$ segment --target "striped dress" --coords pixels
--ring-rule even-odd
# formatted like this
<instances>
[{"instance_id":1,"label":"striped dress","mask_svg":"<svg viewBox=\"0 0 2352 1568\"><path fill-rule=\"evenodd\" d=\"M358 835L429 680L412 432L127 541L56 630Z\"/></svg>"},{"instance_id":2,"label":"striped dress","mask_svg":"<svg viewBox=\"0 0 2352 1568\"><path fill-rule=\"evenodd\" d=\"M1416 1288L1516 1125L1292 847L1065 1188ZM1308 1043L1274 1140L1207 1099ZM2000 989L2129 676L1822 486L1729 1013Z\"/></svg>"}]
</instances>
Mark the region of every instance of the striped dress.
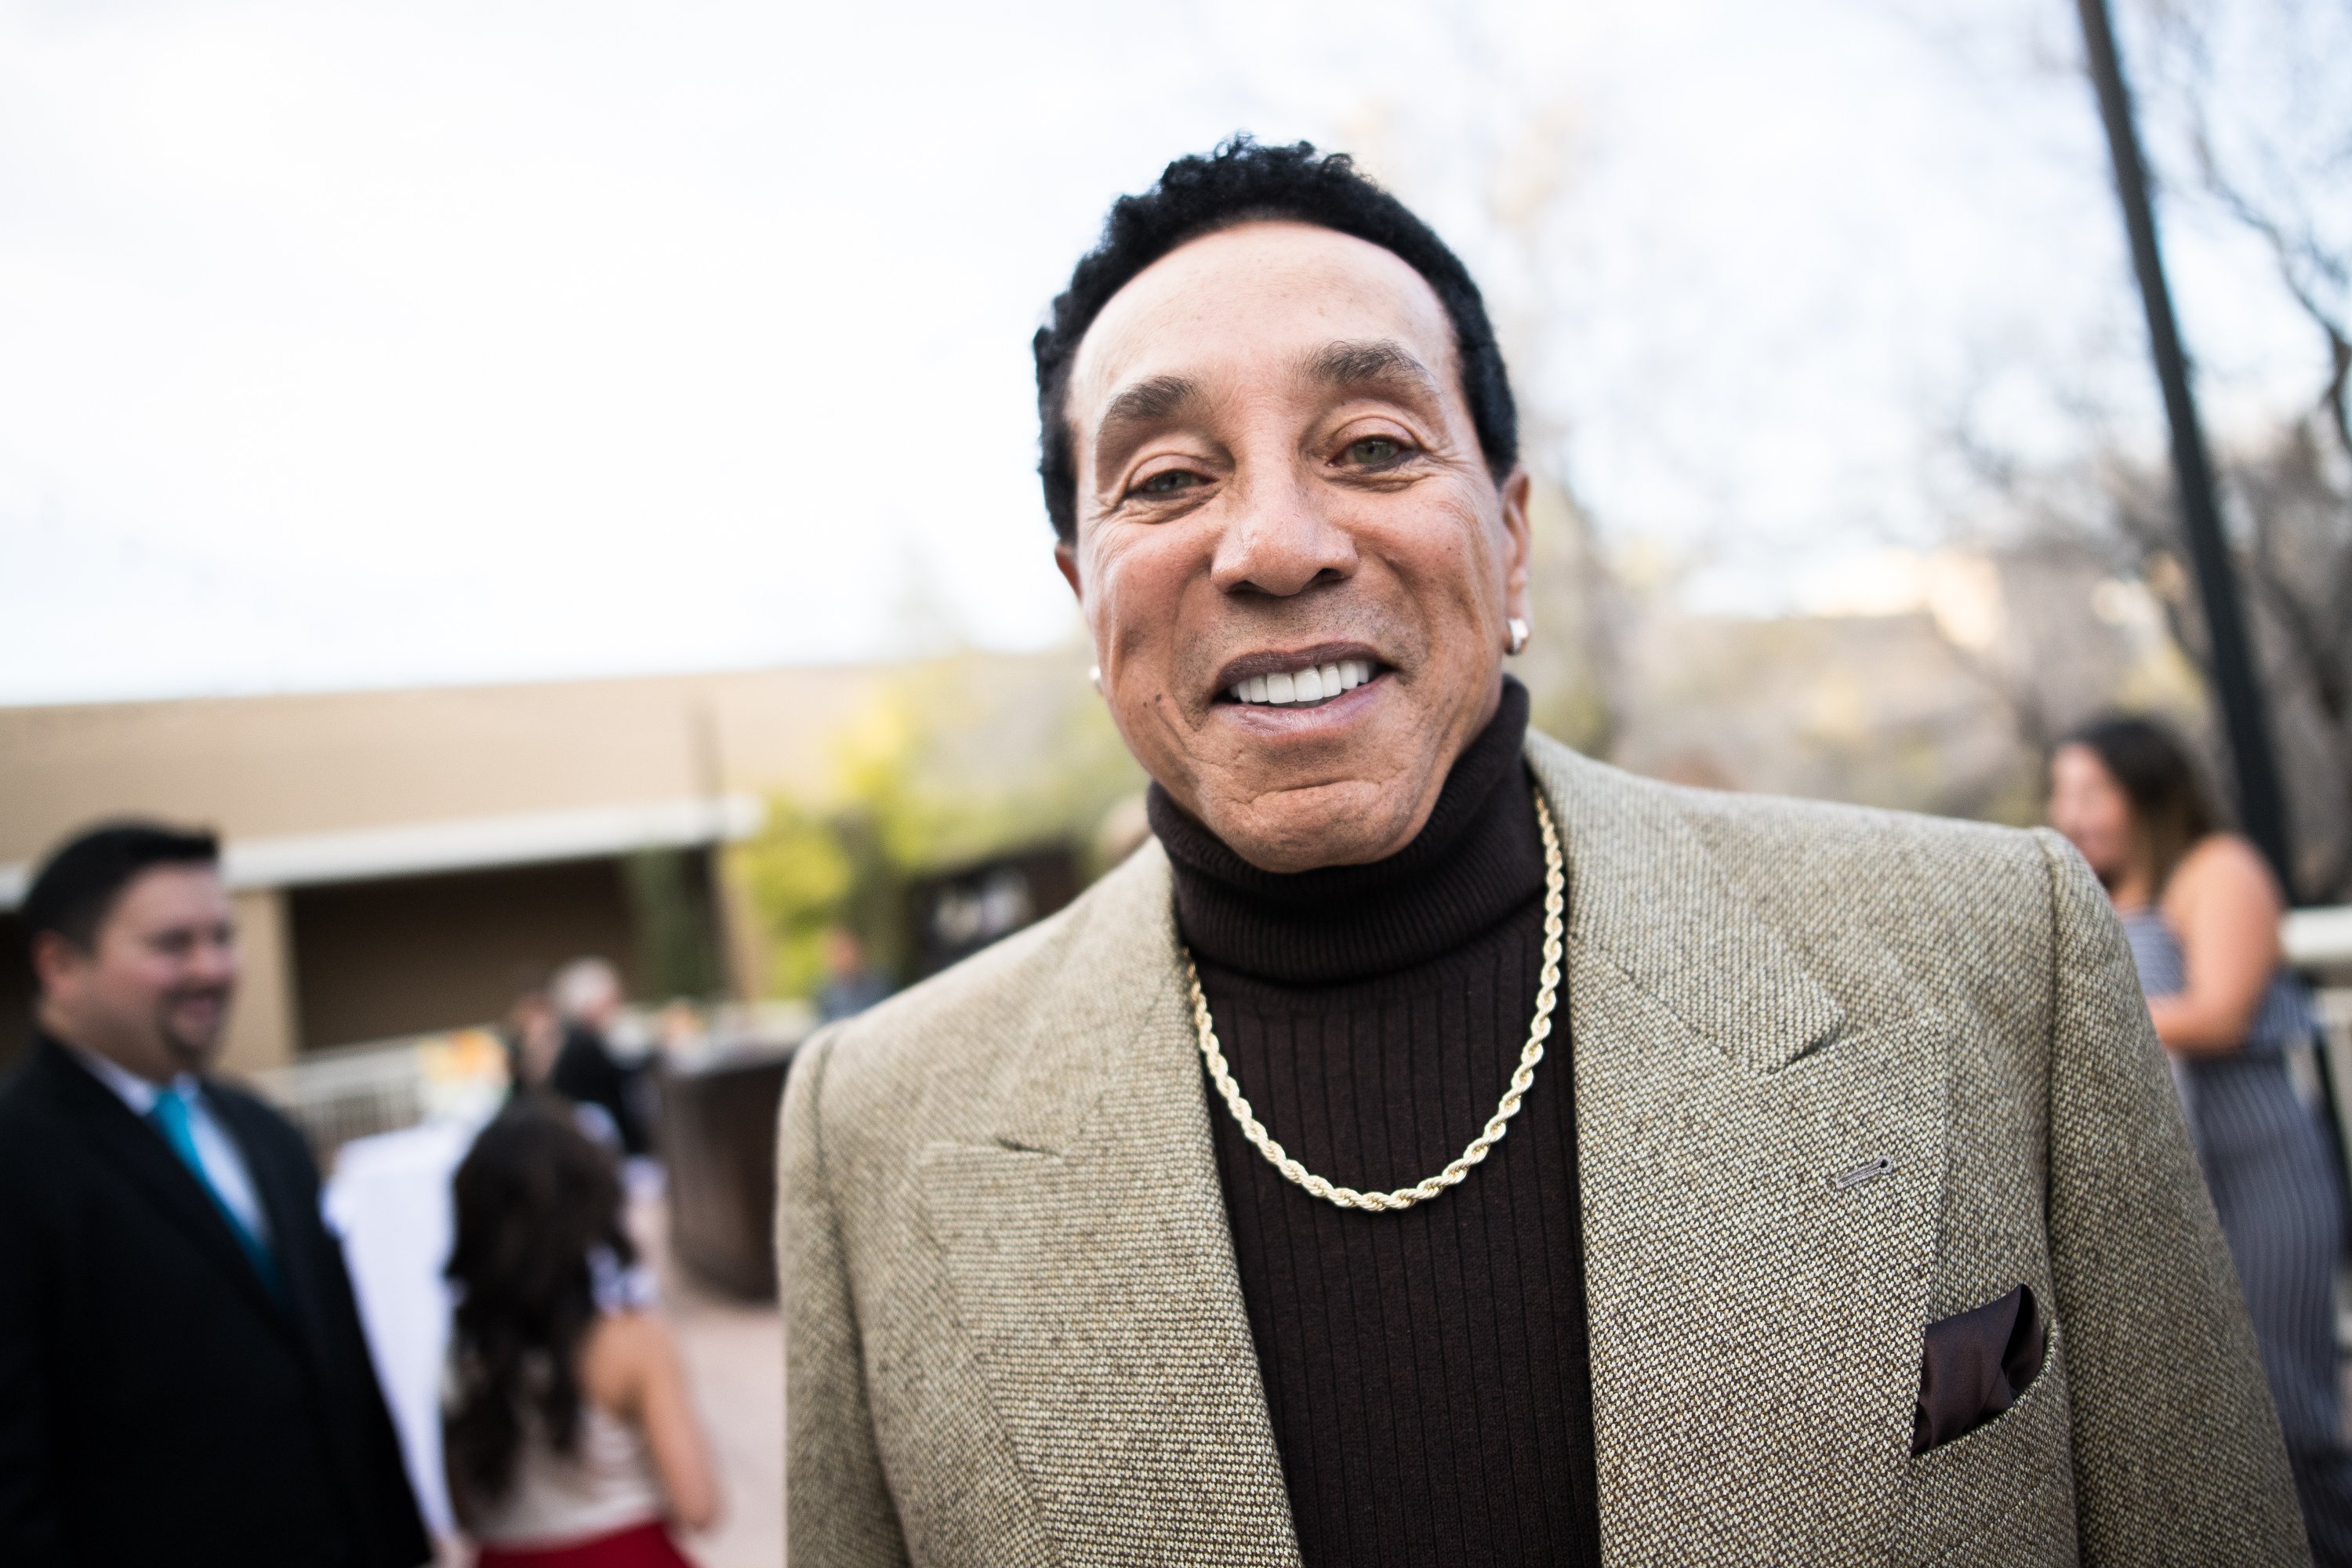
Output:
<instances>
[{"instance_id":1,"label":"striped dress","mask_svg":"<svg viewBox=\"0 0 2352 1568\"><path fill-rule=\"evenodd\" d=\"M2316 1109L2305 1102L2291 1078L2285 1051L2317 1036L2317 1021L2306 994L2290 974L2273 976L2242 1050L2218 1056L2173 1058L2186 1117L2244 1294L2281 1421L2317 1562L2352 1563L2352 1462L2342 1444L2334 1314L2335 1277L2343 1229L2343 1195L2332 1148ZM2185 988L2185 964L2178 940L2156 909L2121 916L2147 996L2176 995Z\"/></svg>"}]
</instances>

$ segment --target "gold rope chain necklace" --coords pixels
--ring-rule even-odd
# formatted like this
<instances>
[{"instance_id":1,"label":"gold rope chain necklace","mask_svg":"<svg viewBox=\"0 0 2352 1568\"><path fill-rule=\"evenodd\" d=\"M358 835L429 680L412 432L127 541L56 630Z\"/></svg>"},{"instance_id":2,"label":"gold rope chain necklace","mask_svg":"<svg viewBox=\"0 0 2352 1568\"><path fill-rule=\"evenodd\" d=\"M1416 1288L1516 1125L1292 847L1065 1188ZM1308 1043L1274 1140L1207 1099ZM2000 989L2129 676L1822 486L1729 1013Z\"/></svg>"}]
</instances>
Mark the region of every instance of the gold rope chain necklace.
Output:
<instances>
[{"instance_id":1,"label":"gold rope chain necklace","mask_svg":"<svg viewBox=\"0 0 2352 1568\"><path fill-rule=\"evenodd\" d=\"M1282 1174L1314 1196L1341 1207L1377 1212L1406 1209L1433 1198L1464 1180L1502 1138L1530 1087L1551 1030L1560 972L1563 936L1564 868L1558 834L1549 805L1538 789L1533 795L1547 862L1543 961L1532 1024L1517 1068L1495 1112L1475 1139L1441 1172L1412 1186L1383 1193L1366 1193L1334 1184L1307 1170L1274 1140L1241 1092L1220 1046L1193 958L1180 942L1202 1058L1231 1113L1252 1143Z\"/></svg>"}]
</instances>

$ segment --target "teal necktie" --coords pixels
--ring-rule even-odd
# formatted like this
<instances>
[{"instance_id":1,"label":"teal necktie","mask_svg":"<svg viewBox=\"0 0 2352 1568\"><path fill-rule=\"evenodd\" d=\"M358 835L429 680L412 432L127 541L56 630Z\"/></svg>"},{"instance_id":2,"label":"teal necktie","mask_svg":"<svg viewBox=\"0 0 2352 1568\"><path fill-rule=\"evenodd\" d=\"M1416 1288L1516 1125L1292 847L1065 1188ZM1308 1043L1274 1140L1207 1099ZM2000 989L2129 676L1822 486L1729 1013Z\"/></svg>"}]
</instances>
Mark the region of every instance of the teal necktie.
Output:
<instances>
[{"instance_id":1,"label":"teal necktie","mask_svg":"<svg viewBox=\"0 0 2352 1568\"><path fill-rule=\"evenodd\" d=\"M175 1087L167 1087L160 1091L149 1113L171 1147L204 1189L231 1230L271 1295L282 1300L284 1288L270 1249L246 1224L223 1198L201 1160L193 1134L190 1106Z\"/></svg>"}]
</instances>

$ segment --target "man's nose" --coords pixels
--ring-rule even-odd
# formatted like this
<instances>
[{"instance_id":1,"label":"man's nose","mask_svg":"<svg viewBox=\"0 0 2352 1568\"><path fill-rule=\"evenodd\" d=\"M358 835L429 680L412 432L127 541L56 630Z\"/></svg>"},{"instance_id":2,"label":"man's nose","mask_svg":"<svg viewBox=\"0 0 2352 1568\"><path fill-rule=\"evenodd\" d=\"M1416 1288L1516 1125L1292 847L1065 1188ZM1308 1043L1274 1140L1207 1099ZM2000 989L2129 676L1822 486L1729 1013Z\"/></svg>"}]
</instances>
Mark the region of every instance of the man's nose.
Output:
<instances>
[{"instance_id":1,"label":"man's nose","mask_svg":"<svg viewBox=\"0 0 2352 1568\"><path fill-rule=\"evenodd\" d=\"M1319 581L1339 581L1352 574L1359 560L1353 537L1331 517L1313 487L1286 476L1250 484L1218 542L1212 567L1215 585L1228 593L1255 592L1279 597L1294 596Z\"/></svg>"},{"instance_id":2,"label":"man's nose","mask_svg":"<svg viewBox=\"0 0 2352 1568\"><path fill-rule=\"evenodd\" d=\"M206 984L232 984L237 978L240 967L237 945L233 935L200 942L193 951L191 966L196 978Z\"/></svg>"}]
</instances>

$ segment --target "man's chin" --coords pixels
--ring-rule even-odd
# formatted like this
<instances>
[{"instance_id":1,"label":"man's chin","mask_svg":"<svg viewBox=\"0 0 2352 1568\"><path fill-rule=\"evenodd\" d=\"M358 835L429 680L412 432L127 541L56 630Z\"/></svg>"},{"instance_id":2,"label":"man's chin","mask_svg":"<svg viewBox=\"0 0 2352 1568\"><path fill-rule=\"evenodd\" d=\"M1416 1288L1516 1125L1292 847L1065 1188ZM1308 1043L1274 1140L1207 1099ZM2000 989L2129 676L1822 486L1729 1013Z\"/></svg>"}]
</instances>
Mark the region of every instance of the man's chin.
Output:
<instances>
[{"instance_id":1,"label":"man's chin","mask_svg":"<svg viewBox=\"0 0 2352 1568\"><path fill-rule=\"evenodd\" d=\"M1288 873L1377 861L1403 848L1419 826L1410 814L1397 813L1386 789L1371 780L1349 780L1264 793L1252 799L1244 809L1215 813L1204 822L1234 852L1262 870Z\"/></svg>"},{"instance_id":2,"label":"man's chin","mask_svg":"<svg viewBox=\"0 0 2352 1568\"><path fill-rule=\"evenodd\" d=\"M224 1016L202 1023L168 1019L160 1032L163 1050L177 1070L199 1074L207 1070L221 1054L226 1035Z\"/></svg>"}]
</instances>

